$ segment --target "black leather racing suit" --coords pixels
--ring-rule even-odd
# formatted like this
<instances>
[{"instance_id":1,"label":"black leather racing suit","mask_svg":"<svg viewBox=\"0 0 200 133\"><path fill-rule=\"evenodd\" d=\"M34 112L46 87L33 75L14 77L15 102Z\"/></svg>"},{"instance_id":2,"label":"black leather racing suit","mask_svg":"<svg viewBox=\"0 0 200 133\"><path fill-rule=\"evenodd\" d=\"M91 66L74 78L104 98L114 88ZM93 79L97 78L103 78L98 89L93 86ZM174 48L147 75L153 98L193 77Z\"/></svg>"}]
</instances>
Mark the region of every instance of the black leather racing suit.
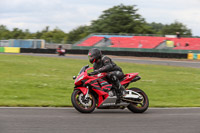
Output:
<instances>
[{"instance_id":1,"label":"black leather racing suit","mask_svg":"<svg viewBox=\"0 0 200 133\"><path fill-rule=\"evenodd\" d=\"M119 80L123 78L124 76L122 69L118 66L108 57L104 55L99 60L99 61L94 63L93 66L95 71L96 70L101 73L104 72L108 73L107 76L108 81L111 82L115 89L116 88L118 90L120 90L122 87L119 81Z\"/></svg>"}]
</instances>

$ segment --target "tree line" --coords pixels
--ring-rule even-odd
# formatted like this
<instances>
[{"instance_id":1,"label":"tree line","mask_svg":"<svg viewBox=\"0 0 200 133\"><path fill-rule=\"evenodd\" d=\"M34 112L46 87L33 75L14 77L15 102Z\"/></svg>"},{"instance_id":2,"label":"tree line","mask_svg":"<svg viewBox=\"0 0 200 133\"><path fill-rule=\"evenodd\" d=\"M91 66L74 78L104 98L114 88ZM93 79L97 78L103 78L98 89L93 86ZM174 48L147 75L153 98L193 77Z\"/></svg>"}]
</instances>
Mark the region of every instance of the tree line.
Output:
<instances>
[{"instance_id":1,"label":"tree line","mask_svg":"<svg viewBox=\"0 0 200 133\"><path fill-rule=\"evenodd\" d=\"M58 28L52 29L54 30L49 30L49 26L47 26L42 30L35 33L31 33L28 29L24 30L17 28L12 29L14 30L10 30L4 25L0 25L0 40L13 39L43 39L47 42L49 43L53 43L72 44L81 39L82 39L92 33L110 33L117 34L115 33L122 34L126 33L135 34L153 34L162 36L167 35L175 35L176 32L178 32L183 36L192 36L192 34L191 29L188 29L187 26L180 22L176 21L175 21L170 24L165 24L153 22L151 23L147 23L145 19L139 14L137 12L139 9L136 8L136 5L125 5L121 4L116 6L115 6L106 10L102 13L97 20L92 20L90 25L89 26L83 25L79 26L67 33Z\"/></svg>"}]
</instances>

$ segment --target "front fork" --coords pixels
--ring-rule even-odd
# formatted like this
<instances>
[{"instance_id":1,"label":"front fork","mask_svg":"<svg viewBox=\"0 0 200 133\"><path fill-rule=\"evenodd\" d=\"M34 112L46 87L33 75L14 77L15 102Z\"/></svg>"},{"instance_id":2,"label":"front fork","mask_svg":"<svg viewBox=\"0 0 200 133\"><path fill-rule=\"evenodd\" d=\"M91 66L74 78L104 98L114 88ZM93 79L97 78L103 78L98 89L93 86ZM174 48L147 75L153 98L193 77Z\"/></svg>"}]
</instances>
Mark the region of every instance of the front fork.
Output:
<instances>
[{"instance_id":1,"label":"front fork","mask_svg":"<svg viewBox=\"0 0 200 133\"><path fill-rule=\"evenodd\" d=\"M85 96L85 101L88 97L89 99L89 87L88 86L85 88L88 88L86 93Z\"/></svg>"}]
</instances>

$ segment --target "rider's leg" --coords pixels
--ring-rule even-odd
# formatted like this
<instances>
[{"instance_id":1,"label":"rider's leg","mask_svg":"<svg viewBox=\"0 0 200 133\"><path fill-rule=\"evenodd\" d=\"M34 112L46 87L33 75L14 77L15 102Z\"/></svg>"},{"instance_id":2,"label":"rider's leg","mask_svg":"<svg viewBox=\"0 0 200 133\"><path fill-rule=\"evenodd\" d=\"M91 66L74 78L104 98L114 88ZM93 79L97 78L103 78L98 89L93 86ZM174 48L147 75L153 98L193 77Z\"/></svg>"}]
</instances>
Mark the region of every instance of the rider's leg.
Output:
<instances>
[{"instance_id":1,"label":"rider's leg","mask_svg":"<svg viewBox=\"0 0 200 133\"><path fill-rule=\"evenodd\" d=\"M122 96L125 95L125 89L121 84L119 80L119 78L123 78L124 76L122 72L118 71L112 71L114 72L110 72L108 75L109 80L112 84L114 87L115 89L116 87L116 90L118 94L118 95Z\"/></svg>"}]
</instances>

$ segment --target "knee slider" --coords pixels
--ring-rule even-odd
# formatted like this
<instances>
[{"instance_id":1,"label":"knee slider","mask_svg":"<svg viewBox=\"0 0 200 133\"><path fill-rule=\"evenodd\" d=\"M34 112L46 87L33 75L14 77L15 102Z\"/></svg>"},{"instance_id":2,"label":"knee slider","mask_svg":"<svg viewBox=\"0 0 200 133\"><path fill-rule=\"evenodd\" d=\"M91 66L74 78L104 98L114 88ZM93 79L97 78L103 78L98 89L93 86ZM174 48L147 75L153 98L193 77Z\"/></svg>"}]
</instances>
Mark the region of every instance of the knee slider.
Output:
<instances>
[{"instance_id":1,"label":"knee slider","mask_svg":"<svg viewBox=\"0 0 200 133\"><path fill-rule=\"evenodd\" d=\"M117 81L117 77L115 75L111 75L111 80L113 81Z\"/></svg>"}]
</instances>

